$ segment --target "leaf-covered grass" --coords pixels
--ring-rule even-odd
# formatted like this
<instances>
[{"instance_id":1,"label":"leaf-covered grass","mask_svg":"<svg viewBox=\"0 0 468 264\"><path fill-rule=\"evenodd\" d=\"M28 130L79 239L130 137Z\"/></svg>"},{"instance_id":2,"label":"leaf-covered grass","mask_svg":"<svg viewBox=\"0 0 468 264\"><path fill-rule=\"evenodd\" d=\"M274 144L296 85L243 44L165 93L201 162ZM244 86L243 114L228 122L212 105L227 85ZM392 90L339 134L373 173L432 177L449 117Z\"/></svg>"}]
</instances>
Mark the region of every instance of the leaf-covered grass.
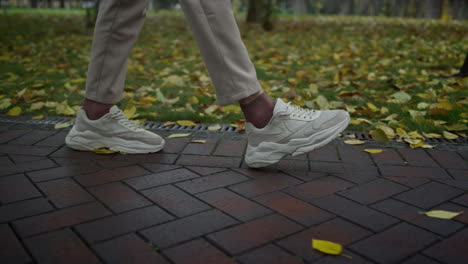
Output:
<instances>
[{"instance_id":1,"label":"leaf-covered grass","mask_svg":"<svg viewBox=\"0 0 468 264\"><path fill-rule=\"evenodd\" d=\"M240 23L241 32L263 87L273 98L280 97L299 106L326 109L342 108L351 112L354 120L349 130L369 130L380 122L392 127L440 133L448 126L458 125L458 130L463 132L467 119L468 79L441 77L456 73L468 49L468 23L458 21L444 22L440 21L371 17L279 17L274 31L266 32L256 26ZM73 115L82 102L93 31L85 28L84 10L69 12L26 12L16 11L0 16L0 79L0 113L6 113L15 106L21 106L22 114ZM217 107L213 87L182 13L171 13L148 14L143 31L130 57L125 97L119 104L123 109L128 105L136 105L138 119L169 121L185 119L210 123L231 123L242 118L239 106Z\"/></svg>"}]
</instances>

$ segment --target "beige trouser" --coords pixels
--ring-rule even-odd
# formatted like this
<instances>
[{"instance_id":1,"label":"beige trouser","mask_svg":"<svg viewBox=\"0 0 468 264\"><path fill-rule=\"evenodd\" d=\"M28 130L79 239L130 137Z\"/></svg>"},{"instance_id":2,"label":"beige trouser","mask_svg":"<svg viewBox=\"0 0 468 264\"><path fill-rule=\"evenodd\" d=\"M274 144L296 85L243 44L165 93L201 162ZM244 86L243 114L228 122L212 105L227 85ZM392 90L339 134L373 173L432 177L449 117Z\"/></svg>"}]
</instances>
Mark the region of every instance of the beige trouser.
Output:
<instances>
[{"instance_id":1,"label":"beige trouser","mask_svg":"<svg viewBox=\"0 0 468 264\"><path fill-rule=\"evenodd\" d=\"M233 14L230 0L179 0L199 48L204 61L215 87L218 103L225 106L262 90L257 79L255 70L243 43ZM147 0L101 0L98 18L95 29L90 62L87 78L85 97L95 101L112 104L116 103L122 98L127 68L127 59L143 25L147 6Z\"/></svg>"}]
</instances>

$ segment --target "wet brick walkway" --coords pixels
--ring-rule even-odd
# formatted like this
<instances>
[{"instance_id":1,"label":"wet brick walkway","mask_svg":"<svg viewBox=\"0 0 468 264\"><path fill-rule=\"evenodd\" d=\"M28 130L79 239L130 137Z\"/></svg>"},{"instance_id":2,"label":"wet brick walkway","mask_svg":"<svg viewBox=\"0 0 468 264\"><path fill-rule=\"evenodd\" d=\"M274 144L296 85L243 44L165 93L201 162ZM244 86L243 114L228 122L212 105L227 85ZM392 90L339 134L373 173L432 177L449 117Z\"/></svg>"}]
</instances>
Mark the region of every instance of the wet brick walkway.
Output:
<instances>
[{"instance_id":1,"label":"wet brick walkway","mask_svg":"<svg viewBox=\"0 0 468 264\"><path fill-rule=\"evenodd\" d=\"M47 129L2 126L0 132L0 263L217 263L413 263L468 263L468 151L416 150L405 148L385 148L383 153L371 155L361 150L367 146L349 146L338 140L305 156L285 159L276 166L261 170L248 169L242 161L246 143L244 134L228 138L215 133L201 135L208 140L205 144L190 143L190 138L168 139L164 152L146 155L102 155L71 150L64 146L65 131ZM311 248L311 238L329 240L343 244L351 259L341 256L325 256ZM452 220L443 220L426 217L418 212L439 209L466 212Z\"/></svg>"}]
</instances>

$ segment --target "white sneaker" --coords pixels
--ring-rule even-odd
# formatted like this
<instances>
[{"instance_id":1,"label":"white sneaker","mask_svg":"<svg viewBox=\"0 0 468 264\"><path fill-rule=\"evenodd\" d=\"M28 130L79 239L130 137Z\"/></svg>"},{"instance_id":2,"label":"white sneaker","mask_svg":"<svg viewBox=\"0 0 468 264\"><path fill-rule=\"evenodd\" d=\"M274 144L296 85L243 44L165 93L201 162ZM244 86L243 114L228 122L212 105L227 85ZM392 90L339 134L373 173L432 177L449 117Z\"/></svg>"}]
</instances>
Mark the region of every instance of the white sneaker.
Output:
<instances>
[{"instance_id":1,"label":"white sneaker","mask_svg":"<svg viewBox=\"0 0 468 264\"><path fill-rule=\"evenodd\" d=\"M245 161L248 166L256 168L267 166L277 162L286 155L290 154L294 156L300 155L321 147L329 143L335 138L348 126L350 119L349 113L343 110L330 110L324 111L308 110L291 106L290 103L284 103L281 99L277 99L272 118L265 128L259 129L250 123L246 123L246 132L248 140L248 144L245 156Z\"/></svg>"},{"instance_id":2,"label":"white sneaker","mask_svg":"<svg viewBox=\"0 0 468 264\"><path fill-rule=\"evenodd\" d=\"M66 137L65 141L68 147L79 150L90 151L100 148L107 148L114 152L133 153L131 154L142 153L150 153L159 151L164 147L165 143L163 138L156 134L146 130L127 118L117 106L113 106L108 113L97 120L90 120L82 108L78 109L77 117L74 125Z\"/></svg>"}]
</instances>

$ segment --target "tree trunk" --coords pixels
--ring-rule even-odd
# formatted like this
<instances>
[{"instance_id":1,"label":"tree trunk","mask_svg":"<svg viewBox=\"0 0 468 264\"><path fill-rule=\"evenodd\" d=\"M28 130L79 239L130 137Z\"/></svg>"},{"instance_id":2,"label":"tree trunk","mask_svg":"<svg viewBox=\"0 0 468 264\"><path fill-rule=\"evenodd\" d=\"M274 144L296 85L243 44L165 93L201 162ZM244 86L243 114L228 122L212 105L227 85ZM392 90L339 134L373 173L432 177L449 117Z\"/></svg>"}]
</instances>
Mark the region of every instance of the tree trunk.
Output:
<instances>
[{"instance_id":1,"label":"tree trunk","mask_svg":"<svg viewBox=\"0 0 468 264\"><path fill-rule=\"evenodd\" d=\"M249 0L249 6L246 21L248 23L257 23L262 24L263 28L268 31L272 30L273 28L272 16L273 14L274 0Z\"/></svg>"},{"instance_id":2,"label":"tree trunk","mask_svg":"<svg viewBox=\"0 0 468 264\"><path fill-rule=\"evenodd\" d=\"M31 0L31 7L33 8L37 8L38 6L38 0Z\"/></svg>"},{"instance_id":3,"label":"tree trunk","mask_svg":"<svg viewBox=\"0 0 468 264\"><path fill-rule=\"evenodd\" d=\"M307 0L294 0L293 3L293 10L295 14L306 14L307 12Z\"/></svg>"},{"instance_id":4,"label":"tree trunk","mask_svg":"<svg viewBox=\"0 0 468 264\"><path fill-rule=\"evenodd\" d=\"M468 75L468 52L465 57L464 63L460 70L459 74L457 74L461 77L467 77Z\"/></svg>"},{"instance_id":5,"label":"tree trunk","mask_svg":"<svg viewBox=\"0 0 468 264\"><path fill-rule=\"evenodd\" d=\"M339 7L339 15L353 15L354 13L354 0L344 0L340 2Z\"/></svg>"},{"instance_id":6,"label":"tree trunk","mask_svg":"<svg viewBox=\"0 0 468 264\"><path fill-rule=\"evenodd\" d=\"M65 0L60 0L60 8L65 8Z\"/></svg>"},{"instance_id":7,"label":"tree trunk","mask_svg":"<svg viewBox=\"0 0 468 264\"><path fill-rule=\"evenodd\" d=\"M438 18L441 16L441 12L442 0L425 0L423 6L422 5L423 13L423 17L426 18Z\"/></svg>"},{"instance_id":8,"label":"tree trunk","mask_svg":"<svg viewBox=\"0 0 468 264\"><path fill-rule=\"evenodd\" d=\"M467 0L450 0L451 14L454 19L463 20L464 20L468 19L468 3L465 1Z\"/></svg>"},{"instance_id":9,"label":"tree trunk","mask_svg":"<svg viewBox=\"0 0 468 264\"><path fill-rule=\"evenodd\" d=\"M246 21L248 23L261 23L263 18L265 14L264 6L266 1L264 0L249 0L249 6Z\"/></svg>"}]
</instances>

